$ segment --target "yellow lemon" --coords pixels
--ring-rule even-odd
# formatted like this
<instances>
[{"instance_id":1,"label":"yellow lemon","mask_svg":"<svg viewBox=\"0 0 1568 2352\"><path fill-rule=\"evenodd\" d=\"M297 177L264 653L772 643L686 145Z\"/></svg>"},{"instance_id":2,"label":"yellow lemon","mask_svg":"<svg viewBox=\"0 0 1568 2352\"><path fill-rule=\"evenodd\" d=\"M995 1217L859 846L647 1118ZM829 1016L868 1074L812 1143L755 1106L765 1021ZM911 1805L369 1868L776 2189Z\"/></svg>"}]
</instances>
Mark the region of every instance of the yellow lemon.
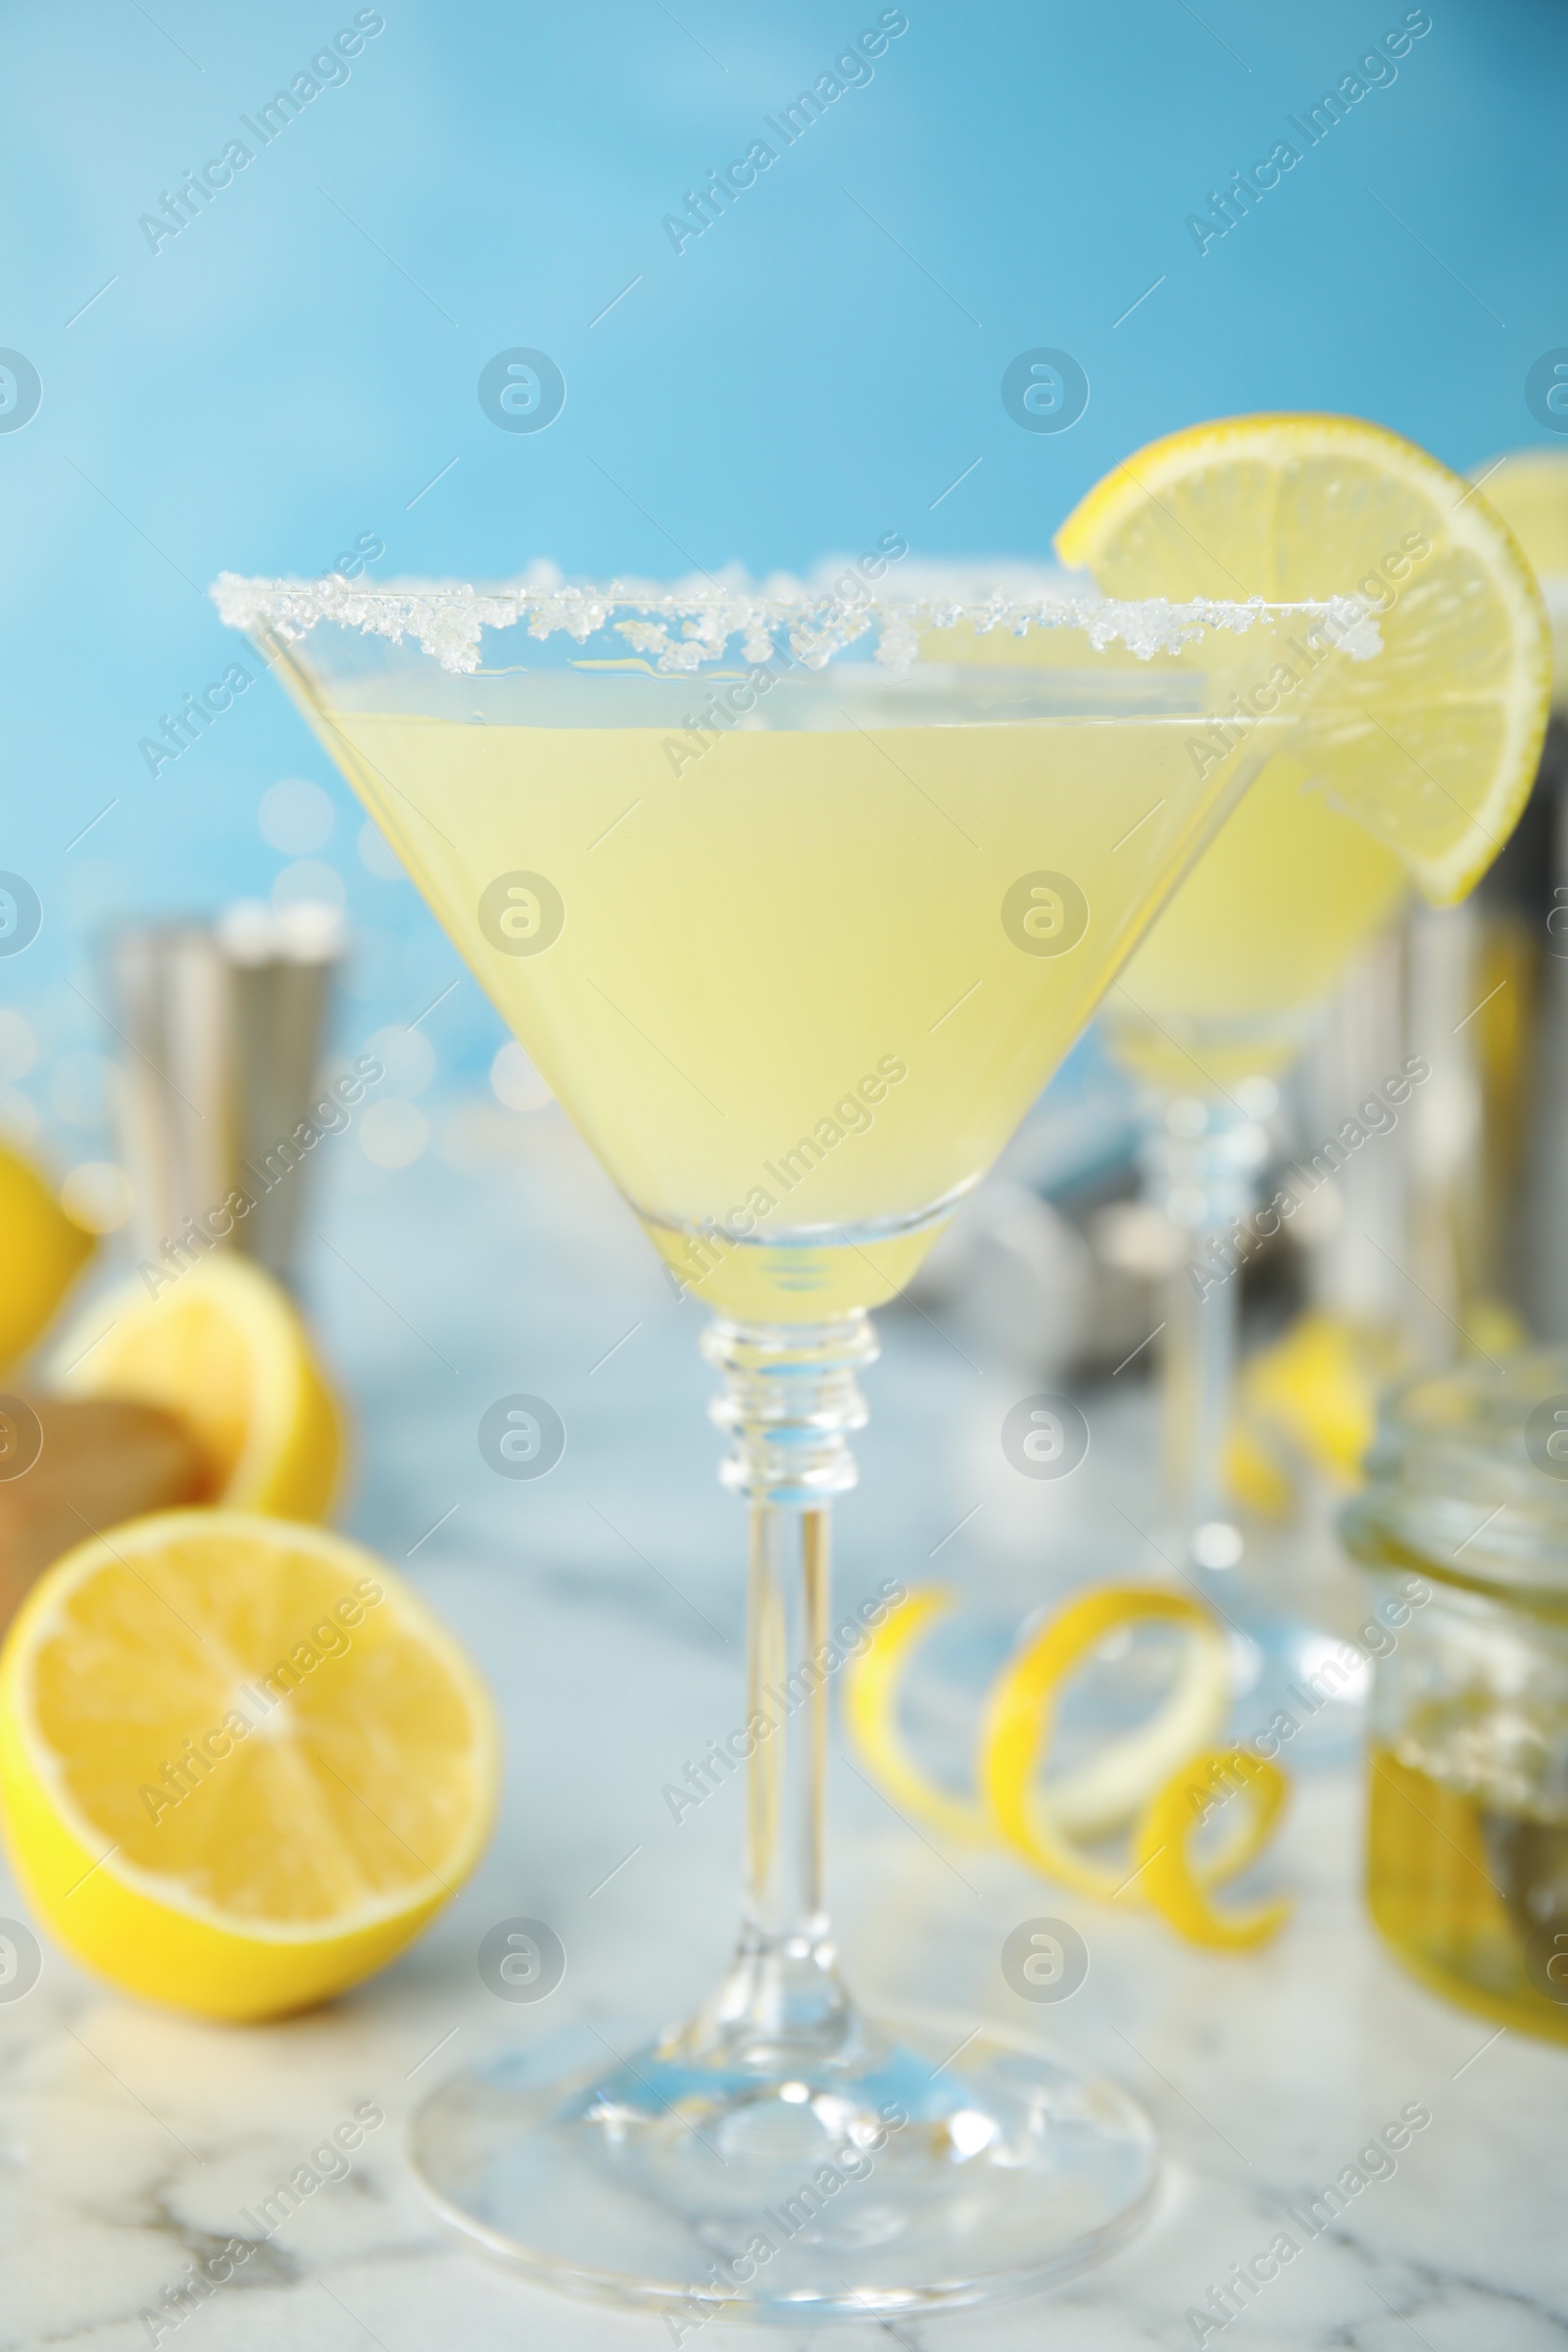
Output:
<instances>
[{"instance_id":1,"label":"yellow lemon","mask_svg":"<svg viewBox=\"0 0 1568 2352\"><path fill-rule=\"evenodd\" d=\"M0 1369L23 1356L48 1325L95 1244L92 1236L64 1212L44 1178L31 1163L12 1150L0 1146Z\"/></svg>"},{"instance_id":2,"label":"yellow lemon","mask_svg":"<svg viewBox=\"0 0 1568 2352\"><path fill-rule=\"evenodd\" d=\"M199 1439L211 1464L213 1499L224 1505L301 1519L324 1518L338 1486L344 1448L342 1418L298 1311L274 1279L235 1251L200 1259L152 1298L138 1277L94 1302L57 1351L55 1382L67 1395L128 1397L162 1406L177 1414Z\"/></svg>"},{"instance_id":3,"label":"yellow lemon","mask_svg":"<svg viewBox=\"0 0 1568 2352\"><path fill-rule=\"evenodd\" d=\"M1346 662L1314 688L1299 728L1277 759L1328 793L1401 858L1421 893L1438 905L1462 899L1508 838L1534 781L1548 710L1552 661L1544 608L1534 575L1485 494L1400 436L1352 416L1266 414L1200 425L1152 443L1110 472L1081 503L1055 536L1062 562L1089 570L1103 593L1125 598L1309 601L1355 595L1376 617L1386 650L1373 663Z\"/></svg>"},{"instance_id":4,"label":"yellow lemon","mask_svg":"<svg viewBox=\"0 0 1568 2352\"><path fill-rule=\"evenodd\" d=\"M1276 1341L1248 1359L1239 1381L1242 1403L1259 1437L1266 1432L1328 1478L1348 1487L1359 1483L1362 1462L1375 1435L1377 1398L1382 1388L1405 1363L1405 1350L1395 1332L1315 1310L1300 1314Z\"/></svg>"},{"instance_id":5,"label":"yellow lemon","mask_svg":"<svg viewBox=\"0 0 1568 2352\"><path fill-rule=\"evenodd\" d=\"M1540 578L1568 578L1568 449L1529 448L1510 453L1492 465L1478 468L1477 483L1490 505L1509 526Z\"/></svg>"},{"instance_id":6,"label":"yellow lemon","mask_svg":"<svg viewBox=\"0 0 1568 2352\"><path fill-rule=\"evenodd\" d=\"M1244 1416L1234 1416L1224 1444L1223 1472L1226 1491L1234 1501L1264 1517L1280 1520L1288 1517L1296 1502L1296 1486L1287 1468L1280 1462L1266 1433L1250 1425Z\"/></svg>"},{"instance_id":7,"label":"yellow lemon","mask_svg":"<svg viewBox=\"0 0 1568 2352\"><path fill-rule=\"evenodd\" d=\"M1552 625L1559 704L1568 698L1568 450L1533 448L1512 453L1494 465L1478 468L1477 482L1490 504L1511 529L1543 586Z\"/></svg>"},{"instance_id":8,"label":"yellow lemon","mask_svg":"<svg viewBox=\"0 0 1568 2352\"><path fill-rule=\"evenodd\" d=\"M183 1509L137 1520L82 1544L53 1566L28 1595L0 1655L0 1802L13 1868L38 1918L80 1960L128 1990L208 2016L253 2020L292 2012L350 1986L404 1947L475 1865L494 1815L500 1746L491 1699L460 1645L407 1585L370 1552L321 1530L240 1513Z\"/></svg>"}]
</instances>

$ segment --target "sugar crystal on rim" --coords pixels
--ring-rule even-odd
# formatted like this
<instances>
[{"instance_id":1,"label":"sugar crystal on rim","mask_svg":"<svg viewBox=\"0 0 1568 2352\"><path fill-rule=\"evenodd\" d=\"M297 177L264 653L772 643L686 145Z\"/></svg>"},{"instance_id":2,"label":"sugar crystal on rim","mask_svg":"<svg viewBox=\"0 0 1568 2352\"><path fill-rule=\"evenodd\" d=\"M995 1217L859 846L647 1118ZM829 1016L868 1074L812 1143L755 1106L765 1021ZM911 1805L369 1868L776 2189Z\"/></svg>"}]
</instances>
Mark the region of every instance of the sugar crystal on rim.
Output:
<instances>
[{"instance_id":1,"label":"sugar crystal on rim","mask_svg":"<svg viewBox=\"0 0 1568 2352\"><path fill-rule=\"evenodd\" d=\"M920 634L968 624L981 634L1003 627L1021 639L1033 628L1077 627L1098 653L1119 642L1141 659L1174 651L1208 631L1244 632L1267 617L1287 613L1322 622L1338 647L1359 662L1381 650L1381 633L1365 600L1355 595L1272 606L1262 600L1115 601L1076 587L1065 577L999 565L994 586L979 565L930 566L908 576L902 595L866 593L848 600L825 587L779 575L760 585L740 577L692 579L669 587L629 578L601 585L570 583L544 565L518 583L485 586L457 581L413 581L372 588L333 573L314 580L246 578L225 571L210 591L223 622L254 634L270 630L288 644L325 620L400 643L407 635L451 674L470 674L479 668L482 632L523 626L535 640L563 631L581 644L608 626L661 673L688 674L723 658L737 638L747 662L763 663L784 650L808 669L819 669L847 647L874 632L876 661L889 667L905 668L918 657Z\"/></svg>"}]
</instances>

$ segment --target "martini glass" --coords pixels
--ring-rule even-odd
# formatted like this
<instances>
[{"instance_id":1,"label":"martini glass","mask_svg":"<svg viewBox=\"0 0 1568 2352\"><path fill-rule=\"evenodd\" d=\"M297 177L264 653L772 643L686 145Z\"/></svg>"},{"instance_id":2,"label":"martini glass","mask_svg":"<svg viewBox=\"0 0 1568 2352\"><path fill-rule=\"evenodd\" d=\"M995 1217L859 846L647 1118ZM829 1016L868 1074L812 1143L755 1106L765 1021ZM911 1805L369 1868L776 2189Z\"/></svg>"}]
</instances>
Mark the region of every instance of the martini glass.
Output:
<instances>
[{"instance_id":1,"label":"martini glass","mask_svg":"<svg viewBox=\"0 0 1568 2352\"><path fill-rule=\"evenodd\" d=\"M633 1205L678 1291L712 1309L701 1345L723 1384L711 1411L733 1443L721 1476L750 1507L748 1684L728 1751L747 1771L742 1922L732 1965L694 2018L564 2069L527 2050L457 2074L420 2110L411 2144L423 2188L455 2230L532 2277L575 2293L664 2311L679 2331L715 2316L827 2320L933 2310L1023 2291L1106 2252L1145 2213L1154 2180L1154 2142L1142 2110L1068 2055L972 2018L866 2015L845 1987L825 1906L823 1822L828 1678L861 1629L837 1627L829 1596L829 1504L856 1481L849 1438L866 1419L858 1377L878 1353L867 1311L902 1288L957 1201L979 1181L1167 894L1285 731L1283 720L1218 723L1285 628L1357 619L1355 608L1172 607L936 594L903 603L702 581L688 588L266 583L224 578L215 592L224 618L256 635L532 1057ZM1004 627L1038 654L995 671L942 658L946 639Z\"/></svg>"},{"instance_id":2,"label":"martini glass","mask_svg":"<svg viewBox=\"0 0 1568 2352\"><path fill-rule=\"evenodd\" d=\"M1406 891L1405 870L1396 855L1323 794L1285 753L1199 861L1111 989L1102 1018L1113 1054L1144 1088L1146 1196L1161 1208L1180 1236L1181 1251L1167 1290L1162 1364L1167 1487L1186 1566L1200 1576L1223 1578L1244 1563L1246 1544L1231 1502L1224 1466L1238 1352L1241 1269L1250 1249L1258 1177L1271 1150L1267 1122L1278 1102L1277 1083L1309 1041L1323 1005L1352 959L1397 911Z\"/></svg>"}]
</instances>

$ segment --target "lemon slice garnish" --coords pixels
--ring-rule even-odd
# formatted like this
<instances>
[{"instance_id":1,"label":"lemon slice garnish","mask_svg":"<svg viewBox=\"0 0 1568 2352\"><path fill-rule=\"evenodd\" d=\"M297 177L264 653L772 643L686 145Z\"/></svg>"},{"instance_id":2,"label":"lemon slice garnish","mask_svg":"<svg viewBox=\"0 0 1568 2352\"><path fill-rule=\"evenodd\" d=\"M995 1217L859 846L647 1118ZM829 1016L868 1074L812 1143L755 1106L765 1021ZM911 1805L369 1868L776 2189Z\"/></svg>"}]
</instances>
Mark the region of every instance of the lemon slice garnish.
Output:
<instances>
[{"instance_id":1,"label":"lemon slice garnish","mask_svg":"<svg viewBox=\"0 0 1568 2352\"><path fill-rule=\"evenodd\" d=\"M83 1544L49 1570L25 1600L0 1656L0 1789L8 1850L30 1904L63 1944L101 1974L136 1993L215 2017L259 2018L293 2011L350 1985L403 1947L474 1866L494 1813L499 1748L492 1702L458 1643L411 1589L372 1553L321 1530L251 1515L199 1509L157 1514Z\"/></svg>"},{"instance_id":2,"label":"lemon slice garnish","mask_svg":"<svg viewBox=\"0 0 1568 2352\"><path fill-rule=\"evenodd\" d=\"M1374 662L1342 663L1316 687L1287 747L1276 755L1395 850L1427 899L1445 905L1464 897L1511 833L1535 778L1549 705L1551 658L1545 612L1535 578L1508 530L1482 493L1402 437L1352 416L1267 414L1200 425L1152 443L1112 470L1080 504L1055 536L1062 563L1089 570L1103 593L1126 598L1255 598L1287 603L1359 593L1377 618L1385 649Z\"/></svg>"}]
</instances>

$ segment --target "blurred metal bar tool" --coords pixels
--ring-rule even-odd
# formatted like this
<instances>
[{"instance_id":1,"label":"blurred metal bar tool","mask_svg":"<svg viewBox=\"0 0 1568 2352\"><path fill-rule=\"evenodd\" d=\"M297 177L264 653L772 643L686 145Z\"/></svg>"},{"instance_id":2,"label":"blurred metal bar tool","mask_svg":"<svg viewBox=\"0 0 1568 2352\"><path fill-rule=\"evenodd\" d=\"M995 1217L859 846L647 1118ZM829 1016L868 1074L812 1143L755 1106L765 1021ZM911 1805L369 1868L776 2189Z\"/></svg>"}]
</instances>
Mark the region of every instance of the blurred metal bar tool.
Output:
<instances>
[{"instance_id":1,"label":"blurred metal bar tool","mask_svg":"<svg viewBox=\"0 0 1568 2352\"><path fill-rule=\"evenodd\" d=\"M239 1248L286 1284L291 1278L308 1157L295 1131L310 1117L325 1043L334 978L343 951L341 917L331 905L302 901L274 910L259 902L239 902L211 924L122 929L108 943L117 1028L123 1048L118 1091L122 1152L133 1192L131 1231L138 1259L179 1265L213 1243ZM233 1195L252 1204L236 1215Z\"/></svg>"}]
</instances>

